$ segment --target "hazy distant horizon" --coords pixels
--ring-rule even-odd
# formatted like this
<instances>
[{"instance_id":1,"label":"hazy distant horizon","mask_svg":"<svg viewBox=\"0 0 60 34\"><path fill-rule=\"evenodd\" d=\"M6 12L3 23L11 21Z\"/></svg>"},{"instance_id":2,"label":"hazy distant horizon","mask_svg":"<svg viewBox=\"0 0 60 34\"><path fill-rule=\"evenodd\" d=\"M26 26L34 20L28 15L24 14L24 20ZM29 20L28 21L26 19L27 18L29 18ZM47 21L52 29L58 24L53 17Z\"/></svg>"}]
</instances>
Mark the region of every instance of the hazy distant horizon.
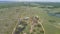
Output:
<instances>
[{"instance_id":1,"label":"hazy distant horizon","mask_svg":"<svg viewBox=\"0 0 60 34\"><path fill-rule=\"evenodd\" d=\"M0 0L1 1L14 1L25 2L60 2L60 0Z\"/></svg>"}]
</instances>

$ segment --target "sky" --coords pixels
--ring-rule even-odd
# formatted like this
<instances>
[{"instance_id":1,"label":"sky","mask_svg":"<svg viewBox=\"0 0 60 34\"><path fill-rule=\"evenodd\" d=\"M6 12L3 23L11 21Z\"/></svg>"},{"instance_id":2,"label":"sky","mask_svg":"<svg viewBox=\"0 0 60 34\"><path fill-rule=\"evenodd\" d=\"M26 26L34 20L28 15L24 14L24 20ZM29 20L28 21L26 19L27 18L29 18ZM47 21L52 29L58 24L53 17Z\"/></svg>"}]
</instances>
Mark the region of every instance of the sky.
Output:
<instances>
[{"instance_id":1,"label":"sky","mask_svg":"<svg viewBox=\"0 0 60 34\"><path fill-rule=\"evenodd\" d=\"M1 1L35 1L46 2L60 2L60 0L0 0Z\"/></svg>"}]
</instances>

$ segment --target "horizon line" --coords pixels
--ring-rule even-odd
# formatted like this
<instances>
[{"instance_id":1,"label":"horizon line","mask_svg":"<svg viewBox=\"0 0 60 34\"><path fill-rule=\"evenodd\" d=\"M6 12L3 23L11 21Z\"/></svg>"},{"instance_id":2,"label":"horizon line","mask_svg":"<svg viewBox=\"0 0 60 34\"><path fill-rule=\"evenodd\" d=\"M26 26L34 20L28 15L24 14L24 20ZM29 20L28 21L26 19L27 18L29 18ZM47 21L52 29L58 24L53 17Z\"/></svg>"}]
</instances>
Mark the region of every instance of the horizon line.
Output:
<instances>
[{"instance_id":1,"label":"horizon line","mask_svg":"<svg viewBox=\"0 0 60 34\"><path fill-rule=\"evenodd\" d=\"M12 2L55 2L53 1L9 1ZM57 0L56 2L58 2ZM3 2L3 1L2 0L2 2ZM59 0L59 2L60 2L60 1Z\"/></svg>"}]
</instances>

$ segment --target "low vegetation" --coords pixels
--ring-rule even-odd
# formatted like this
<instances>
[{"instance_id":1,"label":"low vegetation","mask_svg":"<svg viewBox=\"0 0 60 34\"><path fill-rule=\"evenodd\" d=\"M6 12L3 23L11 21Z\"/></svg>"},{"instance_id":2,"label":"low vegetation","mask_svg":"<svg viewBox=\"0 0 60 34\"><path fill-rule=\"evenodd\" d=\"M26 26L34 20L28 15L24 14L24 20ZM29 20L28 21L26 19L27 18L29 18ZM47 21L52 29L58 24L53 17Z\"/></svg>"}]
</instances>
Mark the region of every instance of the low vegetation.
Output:
<instances>
[{"instance_id":1,"label":"low vegetation","mask_svg":"<svg viewBox=\"0 0 60 34\"><path fill-rule=\"evenodd\" d=\"M38 15L41 21L42 21L42 24L45 31L45 34L60 34L60 28L59 27L60 27L60 24L59 23L60 23L60 17L56 17L56 16L50 16L50 15L48 15L48 11L53 14L53 13L57 13L58 12L59 13L60 12L60 3L39 3L39 2L31 2L31 3L29 2L28 3L24 4L24 2L21 2L19 3L18 1L17 3L10 3L10 4L8 3L7 5L5 2L4 4L0 4L0 34L12 34L12 31L13 31L14 27L16 26L17 23L18 23L18 18L20 18L20 17L25 17L25 16L34 16L34 15ZM38 26L38 28L37 27L35 28L34 32L36 31L37 32L37 34L40 34L40 32L38 31L39 29L38 29L39 27L42 27L38 24L37 26ZM29 28L29 26L27 26L27 28L24 31L26 31L28 33L30 32L28 31L29 29L27 29L27 28ZM41 30L42 34L43 34L43 31ZM53 7L50 7L50 6L53 6ZM48 7L46 7L48 5ZM38 30L36 30L37 28ZM30 4L32 4L30 5ZM17 10L18 9L18 11ZM29 3L30 3L30 4ZM28 25L29 25L29 24Z\"/></svg>"}]
</instances>

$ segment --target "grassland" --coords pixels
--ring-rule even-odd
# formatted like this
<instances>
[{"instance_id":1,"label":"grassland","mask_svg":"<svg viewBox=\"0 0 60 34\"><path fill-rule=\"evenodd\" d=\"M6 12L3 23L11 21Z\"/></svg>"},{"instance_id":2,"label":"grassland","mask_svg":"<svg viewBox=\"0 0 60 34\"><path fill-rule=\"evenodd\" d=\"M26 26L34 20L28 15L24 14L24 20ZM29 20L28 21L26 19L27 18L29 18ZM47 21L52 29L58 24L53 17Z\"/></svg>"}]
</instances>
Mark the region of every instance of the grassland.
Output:
<instances>
[{"instance_id":1,"label":"grassland","mask_svg":"<svg viewBox=\"0 0 60 34\"><path fill-rule=\"evenodd\" d=\"M59 12L60 12L60 8L55 8L48 10L50 8L42 8L38 7L41 5L35 7L25 6L21 6L8 8L4 8L0 9L0 34L11 34L16 24L17 22L18 24L18 19L21 15L22 17L29 16L38 15L41 21L43 21L42 24L44 28L45 32L45 34L60 34L60 23L59 25L60 21L60 18L59 18L55 16L49 16L46 10L47 10L51 13L54 12L52 13ZM20 9L18 10L15 9Z\"/></svg>"}]
</instances>

